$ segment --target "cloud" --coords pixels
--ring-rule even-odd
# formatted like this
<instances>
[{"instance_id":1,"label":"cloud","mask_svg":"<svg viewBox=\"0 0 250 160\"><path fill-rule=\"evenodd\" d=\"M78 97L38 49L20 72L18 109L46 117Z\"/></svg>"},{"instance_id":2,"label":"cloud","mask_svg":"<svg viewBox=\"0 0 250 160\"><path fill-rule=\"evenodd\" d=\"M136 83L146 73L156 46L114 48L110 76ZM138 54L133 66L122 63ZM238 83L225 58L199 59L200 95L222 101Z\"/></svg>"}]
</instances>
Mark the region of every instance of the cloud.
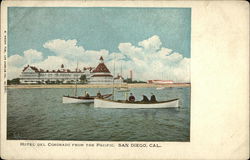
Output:
<instances>
[{"instance_id":1,"label":"cloud","mask_svg":"<svg viewBox=\"0 0 250 160\"><path fill-rule=\"evenodd\" d=\"M30 64L42 61L43 60L43 56L42 52L36 51L38 50L30 49L25 51L24 50L23 56L21 56L18 54L13 55L8 58L8 66L22 67L25 64Z\"/></svg>"},{"instance_id":2,"label":"cloud","mask_svg":"<svg viewBox=\"0 0 250 160\"><path fill-rule=\"evenodd\" d=\"M23 68L18 67L14 66L8 65L8 66L7 70L8 68L7 77L9 79L18 78L19 77L21 73Z\"/></svg>"},{"instance_id":3,"label":"cloud","mask_svg":"<svg viewBox=\"0 0 250 160\"><path fill-rule=\"evenodd\" d=\"M77 46L77 40L73 39L74 40L68 40L54 39L56 40L51 40L47 42L43 45L43 47L48 49L56 54L57 56L66 58L71 60L75 60L81 58L82 58L83 54L84 54L85 50L82 46Z\"/></svg>"},{"instance_id":4,"label":"cloud","mask_svg":"<svg viewBox=\"0 0 250 160\"><path fill-rule=\"evenodd\" d=\"M27 60L23 57L17 54L14 55L9 57L8 60L8 66L13 66L20 67L27 63Z\"/></svg>"},{"instance_id":5,"label":"cloud","mask_svg":"<svg viewBox=\"0 0 250 160\"><path fill-rule=\"evenodd\" d=\"M137 44L142 47L143 47L146 52L154 52L158 50L162 44L162 42L160 40L159 36L155 35L153 36L148 39L142 41Z\"/></svg>"},{"instance_id":6,"label":"cloud","mask_svg":"<svg viewBox=\"0 0 250 160\"><path fill-rule=\"evenodd\" d=\"M55 55L61 58L64 58L71 61L76 61L85 63L87 65L91 65L92 63L97 61L100 56L107 57L109 53L107 50L103 49L99 51L91 50L85 50L84 47L80 46L77 45L77 40L73 39L74 40L68 40L54 39L56 40L51 40L47 42L43 45L43 47L48 49L54 53L55 53Z\"/></svg>"},{"instance_id":7,"label":"cloud","mask_svg":"<svg viewBox=\"0 0 250 160\"><path fill-rule=\"evenodd\" d=\"M21 72L23 68L26 64L31 64L39 62L43 60L42 52L40 52L38 51L33 49L29 49L29 50L24 51L23 56L21 56L18 54L13 55L9 57L8 58L8 79L11 79L19 77Z\"/></svg>"},{"instance_id":8,"label":"cloud","mask_svg":"<svg viewBox=\"0 0 250 160\"><path fill-rule=\"evenodd\" d=\"M43 58L42 53L38 51L33 49L29 49L29 50L24 51L24 57L27 61L27 63L31 64L32 63L41 61Z\"/></svg>"},{"instance_id":9,"label":"cloud","mask_svg":"<svg viewBox=\"0 0 250 160\"><path fill-rule=\"evenodd\" d=\"M76 66L76 62L73 66L72 61L71 61L65 58L56 56L48 56L45 60L38 63L32 64L33 65L37 67L37 68L41 68L45 70L56 70L60 68L61 64L64 64L66 68L70 66L72 70L74 66L75 68Z\"/></svg>"},{"instance_id":10,"label":"cloud","mask_svg":"<svg viewBox=\"0 0 250 160\"><path fill-rule=\"evenodd\" d=\"M166 55L168 55L173 51L170 49L162 47L158 52L158 53L160 57L165 59L166 57Z\"/></svg>"},{"instance_id":11,"label":"cloud","mask_svg":"<svg viewBox=\"0 0 250 160\"><path fill-rule=\"evenodd\" d=\"M116 74L123 72L123 75L126 79L129 74L129 70L133 70L133 74L135 79L139 80L160 79L164 79L173 80L177 82L190 82L190 58L183 57L183 55L171 49L165 47L162 43L159 36L155 35L147 39L140 41L137 45L133 45L133 44L129 42L121 43L118 46L119 52L110 52L104 49L98 51L96 50L85 50L84 47L77 44L77 40L65 40L59 39L51 40L45 43L43 46L55 54L51 55L44 59L42 53L33 49L31 49L24 51L24 56L16 55L18 54L9 57L10 72L14 71L18 73L18 67L23 67L24 65L31 64L40 68L51 70L53 69L55 70L59 68L62 63L65 67L73 70L76 68L76 64L77 60L80 68L88 66L96 67L100 56L103 56L106 64L111 72L115 71L114 70L114 59L115 57Z\"/></svg>"},{"instance_id":12,"label":"cloud","mask_svg":"<svg viewBox=\"0 0 250 160\"><path fill-rule=\"evenodd\" d=\"M127 62L122 60L121 59L119 63L127 64L127 65L123 66L124 70L133 70L134 74L137 79L145 80L152 79L164 79L173 80L177 82L190 82L190 59L185 57L181 54L165 47L162 47L162 43L160 40L159 36L156 35L149 38L138 43L138 46L133 45L130 43L120 43L119 46L120 53L127 57Z\"/></svg>"}]
</instances>

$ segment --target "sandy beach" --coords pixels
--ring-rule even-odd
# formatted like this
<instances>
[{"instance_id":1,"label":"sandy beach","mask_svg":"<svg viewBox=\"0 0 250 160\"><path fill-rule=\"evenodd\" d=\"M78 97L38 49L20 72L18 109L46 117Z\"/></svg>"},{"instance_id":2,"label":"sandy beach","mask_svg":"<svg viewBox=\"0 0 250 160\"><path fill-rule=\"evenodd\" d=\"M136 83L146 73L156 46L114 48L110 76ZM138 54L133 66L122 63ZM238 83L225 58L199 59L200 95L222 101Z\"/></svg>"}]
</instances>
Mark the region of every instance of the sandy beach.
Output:
<instances>
[{"instance_id":1,"label":"sandy beach","mask_svg":"<svg viewBox=\"0 0 250 160\"><path fill-rule=\"evenodd\" d=\"M132 84L114 84L114 88L115 87L120 87L137 88L149 88L166 87L187 87L191 86L190 83L183 83L165 84L157 84L139 83L134 83ZM19 85L9 85L6 87L11 88L75 88L75 84L42 84L44 85L39 84L39 85L34 84L30 85L25 84L21 84ZM112 88L113 86L112 84L78 84L77 87L80 88Z\"/></svg>"}]
</instances>

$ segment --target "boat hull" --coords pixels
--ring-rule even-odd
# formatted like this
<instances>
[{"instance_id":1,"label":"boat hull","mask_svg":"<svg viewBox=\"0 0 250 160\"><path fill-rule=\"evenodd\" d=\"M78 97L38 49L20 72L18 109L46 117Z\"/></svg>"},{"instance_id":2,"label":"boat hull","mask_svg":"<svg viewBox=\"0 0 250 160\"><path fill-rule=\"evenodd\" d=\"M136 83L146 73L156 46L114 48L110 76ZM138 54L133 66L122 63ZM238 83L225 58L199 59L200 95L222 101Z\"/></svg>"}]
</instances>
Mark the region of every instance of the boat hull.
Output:
<instances>
[{"instance_id":1,"label":"boat hull","mask_svg":"<svg viewBox=\"0 0 250 160\"><path fill-rule=\"evenodd\" d=\"M119 89L121 90L117 90L117 92L129 92L131 90L127 89Z\"/></svg>"},{"instance_id":2,"label":"boat hull","mask_svg":"<svg viewBox=\"0 0 250 160\"><path fill-rule=\"evenodd\" d=\"M62 102L65 103L94 103L94 99L97 97L89 97L89 98L74 96L63 96ZM104 99L105 98L111 98L112 94L108 94L106 95L102 95Z\"/></svg>"},{"instance_id":3,"label":"boat hull","mask_svg":"<svg viewBox=\"0 0 250 160\"><path fill-rule=\"evenodd\" d=\"M163 108L175 108L179 107L179 99L176 99L163 102L153 103L124 103L115 101L100 99L96 98L94 101L94 107L99 108L124 108L135 109L142 108L146 109Z\"/></svg>"},{"instance_id":4,"label":"boat hull","mask_svg":"<svg viewBox=\"0 0 250 160\"><path fill-rule=\"evenodd\" d=\"M90 99L80 99L76 97L68 97L64 96L63 99L63 103L93 103L94 102L94 98Z\"/></svg>"},{"instance_id":5,"label":"boat hull","mask_svg":"<svg viewBox=\"0 0 250 160\"><path fill-rule=\"evenodd\" d=\"M129 92L131 90L127 87L119 87L121 88L116 88L116 91L119 92Z\"/></svg>"},{"instance_id":6,"label":"boat hull","mask_svg":"<svg viewBox=\"0 0 250 160\"><path fill-rule=\"evenodd\" d=\"M156 88L156 90L162 90L166 88L164 87L160 87Z\"/></svg>"}]
</instances>

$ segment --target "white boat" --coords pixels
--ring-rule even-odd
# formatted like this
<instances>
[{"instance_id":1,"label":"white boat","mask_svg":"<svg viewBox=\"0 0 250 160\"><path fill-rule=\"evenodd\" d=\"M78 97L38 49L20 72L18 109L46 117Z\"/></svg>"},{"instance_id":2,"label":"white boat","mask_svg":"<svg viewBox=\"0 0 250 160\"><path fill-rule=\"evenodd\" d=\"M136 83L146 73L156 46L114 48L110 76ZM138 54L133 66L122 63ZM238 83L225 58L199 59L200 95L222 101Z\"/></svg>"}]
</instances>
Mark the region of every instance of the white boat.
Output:
<instances>
[{"instance_id":1,"label":"white boat","mask_svg":"<svg viewBox=\"0 0 250 160\"><path fill-rule=\"evenodd\" d=\"M88 97L82 96L63 96L63 100L62 98L63 103L93 103L95 98L97 98L97 96L92 96ZM104 94L106 95L101 95L101 98L111 98L112 94Z\"/></svg>"},{"instance_id":2,"label":"white boat","mask_svg":"<svg viewBox=\"0 0 250 160\"><path fill-rule=\"evenodd\" d=\"M155 84L171 84L175 83L171 80L148 80L147 84L148 83Z\"/></svg>"},{"instance_id":3,"label":"white boat","mask_svg":"<svg viewBox=\"0 0 250 160\"><path fill-rule=\"evenodd\" d=\"M131 90L129 88L125 87L119 87L121 88L117 88L117 92L129 92Z\"/></svg>"},{"instance_id":4,"label":"white boat","mask_svg":"<svg viewBox=\"0 0 250 160\"><path fill-rule=\"evenodd\" d=\"M162 90L166 88L167 87L157 87L156 90Z\"/></svg>"},{"instance_id":5,"label":"white boat","mask_svg":"<svg viewBox=\"0 0 250 160\"><path fill-rule=\"evenodd\" d=\"M63 96L62 101L62 103L93 103L95 98L99 97L100 98L109 98L113 95L111 94L101 95L102 94L98 93L100 95L95 96L77 96L77 83L78 79L76 76L75 85L74 94L73 96L67 95L69 96ZM78 72L78 61L77 63L76 72ZM87 94L86 90L85 93L86 94Z\"/></svg>"},{"instance_id":6,"label":"white boat","mask_svg":"<svg viewBox=\"0 0 250 160\"><path fill-rule=\"evenodd\" d=\"M123 100L118 101L103 99L95 98L94 103L94 107L99 108L127 108L132 109L143 108L147 109L162 108L175 108L179 107L179 99L174 99L166 101L158 102L146 102L148 103L140 102L127 102Z\"/></svg>"}]
</instances>

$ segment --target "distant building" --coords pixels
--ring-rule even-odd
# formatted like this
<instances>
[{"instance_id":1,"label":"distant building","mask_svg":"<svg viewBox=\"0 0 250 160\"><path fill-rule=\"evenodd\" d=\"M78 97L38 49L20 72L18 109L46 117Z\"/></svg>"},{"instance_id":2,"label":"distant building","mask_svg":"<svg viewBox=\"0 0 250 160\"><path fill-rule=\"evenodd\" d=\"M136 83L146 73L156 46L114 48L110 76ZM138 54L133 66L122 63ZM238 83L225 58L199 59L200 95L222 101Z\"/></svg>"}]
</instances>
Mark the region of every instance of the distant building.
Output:
<instances>
[{"instance_id":1,"label":"distant building","mask_svg":"<svg viewBox=\"0 0 250 160\"><path fill-rule=\"evenodd\" d=\"M130 71L130 78L132 82L133 80L133 73L131 69Z\"/></svg>"},{"instance_id":2,"label":"distant building","mask_svg":"<svg viewBox=\"0 0 250 160\"><path fill-rule=\"evenodd\" d=\"M170 84L175 83L171 80L148 80L147 84L148 83L153 84Z\"/></svg>"},{"instance_id":3,"label":"distant building","mask_svg":"<svg viewBox=\"0 0 250 160\"><path fill-rule=\"evenodd\" d=\"M114 82L115 84L119 84L124 83L124 78L120 75L118 73L117 77L114 78Z\"/></svg>"}]
</instances>

